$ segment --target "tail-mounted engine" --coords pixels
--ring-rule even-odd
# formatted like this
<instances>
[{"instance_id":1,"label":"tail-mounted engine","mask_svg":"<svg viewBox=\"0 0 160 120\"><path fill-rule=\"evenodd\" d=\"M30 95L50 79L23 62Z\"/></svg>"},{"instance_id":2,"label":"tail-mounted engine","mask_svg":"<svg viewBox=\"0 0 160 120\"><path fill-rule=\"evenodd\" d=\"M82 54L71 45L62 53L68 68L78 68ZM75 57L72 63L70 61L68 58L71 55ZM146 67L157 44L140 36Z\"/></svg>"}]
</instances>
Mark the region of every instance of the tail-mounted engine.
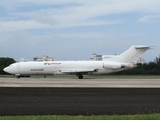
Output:
<instances>
[{"instance_id":1,"label":"tail-mounted engine","mask_svg":"<svg viewBox=\"0 0 160 120\"><path fill-rule=\"evenodd\" d=\"M104 62L103 65L104 68L113 69L120 69L126 67L120 63L114 62Z\"/></svg>"},{"instance_id":2,"label":"tail-mounted engine","mask_svg":"<svg viewBox=\"0 0 160 120\"><path fill-rule=\"evenodd\" d=\"M123 69L121 68L128 69L132 69L137 67L137 65L135 64L131 64L133 63L126 64L114 62L104 62L103 64L103 68L112 69Z\"/></svg>"}]
</instances>

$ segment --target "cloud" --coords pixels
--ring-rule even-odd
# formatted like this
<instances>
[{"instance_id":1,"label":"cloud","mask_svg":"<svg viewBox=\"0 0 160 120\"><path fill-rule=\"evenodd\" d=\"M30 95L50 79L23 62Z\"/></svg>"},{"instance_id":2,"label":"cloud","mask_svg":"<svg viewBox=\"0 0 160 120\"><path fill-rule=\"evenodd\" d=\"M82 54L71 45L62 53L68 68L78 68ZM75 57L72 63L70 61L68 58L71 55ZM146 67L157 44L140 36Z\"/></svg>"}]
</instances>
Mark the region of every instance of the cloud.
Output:
<instances>
[{"instance_id":1,"label":"cloud","mask_svg":"<svg viewBox=\"0 0 160 120\"><path fill-rule=\"evenodd\" d=\"M48 0L47 2L43 0L33 0L35 1L27 0L18 0L10 1L4 0L6 1L1 1L0 4L4 6L10 6L16 10L12 12L13 11L7 12L10 17L9 19L7 16L7 22L5 19L0 21L0 24L5 31L33 29L46 28L65 28L69 27L86 26L90 26L109 25L122 23L123 19L108 19L107 15L108 16L112 14L116 14L132 12L147 12L147 11L151 12L157 10L155 11L160 11L160 7L158 5L160 1L156 0L149 1L143 0L138 1L132 0L129 1L127 0L120 1L116 0L99 0L101 1L94 0L90 1L81 0L83 1L67 0L69 1L62 0L58 1L54 0ZM34 7L35 5L35 9L28 9L27 11L23 11L23 7L27 7L26 6L30 7L30 6ZM148 18L142 18L138 21L143 21ZM97 18L101 16L103 17L103 19ZM59 7L55 7L58 3ZM46 5L49 7L44 7L44 5ZM37 7L40 6L40 8ZM16 18L15 20L13 19Z\"/></svg>"},{"instance_id":2,"label":"cloud","mask_svg":"<svg viewBox=\"0 0 160 120\"><path fill-rule=\"evenodd\" d=\"M137 21L140 22L160 22L160 15L150 15L142 17Z\"/></svg>"},{"instance_id":3,"label":"cloud","mask_svg":"<svg viewBox=\"0 0 160 120\"><path fill-rule=\"evenodd\" d=\"M21 21L12 21L4 22L0 22L0 32L3 32L1 33L6 32L12 31L23 30L34 29L45 28L49 28L50 26L46 24L39 23L33 20L28 20L24 21L20 20Z\"/></svg>"},{"instance_id":4,"label":"cloud","mask_svg":"<svg viewBox=\"0 0 160 120\"><path fill-rule=\"evenodd\" d=\"M17 59L24 57L30 59L35 56L47 55L51 55L55 56L55 59L78 59L89 58L92 53L103 54L119 54L125 50L132 45L137 44L152 44L157 43L157 39L159 38L153 28L149 29L146 27L153 27L151 26L144 26L140 23L145 22L157 22L159 18L160 6L159 8L160 0L97 0L46 0L48 1L40 0L0 0L0 9L3 9L4 13L0 15L0 47L1 55L3 54L13 56ZM154 40L149 40L154 36L151 32L146 30L152 30L156 39ZM139 17L139 23L136 21ZM158 54L155 51L154 54Z\"/></svg>"},{"instance_id":5,"label":"cloud","mask_svg":"<svg viewBox=\"0 0 160 120\"><path fill-rule=\"evenodd\" d=\"M136 38L132 39L134 40L128 39L130 40L127 39L129 35L127 33L126 37L125 35L117 34L116 32L102 33L98 33L94 32L90 33L82 33L68 34L70 33L65 34L61 33L62 34L56 34L48 35L44 34L40 35L31 35L26 32L22 31L21 31L14 33L1 36L0 37L0 48L1 54L5 54L8 55L11 53L17 57L14 57L18 60L22 57L24 57L30 60L32 60L32 56L33 57L37 55L39 56L44 55L52 55L54 56L56 60L73 59L77 60L78 59L89 59L89 58L93 53L102 54L119 54L125 50L132 45L137 44L143 44L145 40L140 40ZM133 38L132 34L131 37Z\"/></svg>"}]
</instances>

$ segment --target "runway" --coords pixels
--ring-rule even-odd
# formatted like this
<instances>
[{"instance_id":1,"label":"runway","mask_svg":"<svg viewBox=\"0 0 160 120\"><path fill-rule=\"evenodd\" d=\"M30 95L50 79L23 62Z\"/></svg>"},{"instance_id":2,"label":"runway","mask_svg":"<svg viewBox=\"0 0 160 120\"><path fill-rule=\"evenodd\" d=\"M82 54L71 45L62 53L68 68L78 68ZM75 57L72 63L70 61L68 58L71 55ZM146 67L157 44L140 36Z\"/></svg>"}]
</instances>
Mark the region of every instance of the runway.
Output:
<instances>
[{"instance_id":1,"label":"runway","mask_svg":"<svg viewBox=\"0 0 160 120\"><path fill-rule=\"evenodd\" d=\"M66 88L70 87L81 88L118 88L160 88L160 79L85 79L61 78L19 78L21 79L13 78L0 78L0 87L61 87Z\"/></svg>"},{"instance_id":2,"label":"runway","mask_svg":"<svg viewBox=\"0 0 160 120\"><path fill-rule=\"evenodd\" d=\"M85 79L81 80L77 79L71 79L35 78L23 78L19 79L13 78L0 78L0 116L9 115L110 115L117 114L121 115L128 114L141 114L156 113L160 113L160 79Z\"/></svg>"}]
</instances>

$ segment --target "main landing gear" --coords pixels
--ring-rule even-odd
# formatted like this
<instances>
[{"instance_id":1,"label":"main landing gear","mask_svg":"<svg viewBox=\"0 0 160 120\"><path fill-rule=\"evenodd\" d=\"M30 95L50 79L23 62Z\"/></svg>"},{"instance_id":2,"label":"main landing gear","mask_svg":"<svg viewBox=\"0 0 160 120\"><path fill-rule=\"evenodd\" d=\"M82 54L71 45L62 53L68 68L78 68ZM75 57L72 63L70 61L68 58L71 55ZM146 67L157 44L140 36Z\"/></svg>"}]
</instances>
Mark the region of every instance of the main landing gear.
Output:
<instances>
[{"instance_id":1,"label":"main landing gear","mask_svg":"<svg viewBox=\"0 0 160 120\"><path fill-rule=\"evenodd\" d=\"M83 79L83 75L81 74L77 74L77 75L79 79Z\"/></svg>"},{"instance_id":2,"label":"main landing gear","mask_svg":"<svg viewBox=\"0 0 160 120\"><path fill-rule=\"evenodd\" d=\"M17 79L21 78L19 77L21 76L16 76Z\"/></svg>"},{"instance_id":3,"label":"main landing gear","mask_svg":"<svg viewBox=\"0 0 160 120\"><path fill-rule=\"evenodd\" d=\"M23 75L17 74L14 76L18 79L22 77L26 77L29 78L31 76L29 75Z\"/></svg>"},{"instance_id":4,"label":"main landing gear","mask_svg":"<svg viewBox=\"0 0 160 120\"><path fill-rule=\"evenodd\" d=\"M16 74L15 76L18 80L20 78L20 74Z\"/></svg>"}]
</instances>

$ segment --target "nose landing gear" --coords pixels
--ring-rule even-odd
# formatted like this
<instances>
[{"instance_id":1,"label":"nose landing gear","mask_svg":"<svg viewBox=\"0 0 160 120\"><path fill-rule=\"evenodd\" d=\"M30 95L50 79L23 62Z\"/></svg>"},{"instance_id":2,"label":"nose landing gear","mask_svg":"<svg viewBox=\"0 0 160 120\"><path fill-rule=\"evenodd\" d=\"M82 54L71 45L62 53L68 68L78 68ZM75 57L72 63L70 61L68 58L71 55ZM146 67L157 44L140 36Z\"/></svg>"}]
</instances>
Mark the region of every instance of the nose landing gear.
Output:
<instances>
[{"instance_id":1,"label":"nose landing gear","mask_svg":"<svg viewBox=\"0 0 160 120\"><path fill-rule=\"evenodd\" d=\"M77 74L77 75L79 79L83 79L83 75L81 74Z\"/></svg>"}]
</instances>

